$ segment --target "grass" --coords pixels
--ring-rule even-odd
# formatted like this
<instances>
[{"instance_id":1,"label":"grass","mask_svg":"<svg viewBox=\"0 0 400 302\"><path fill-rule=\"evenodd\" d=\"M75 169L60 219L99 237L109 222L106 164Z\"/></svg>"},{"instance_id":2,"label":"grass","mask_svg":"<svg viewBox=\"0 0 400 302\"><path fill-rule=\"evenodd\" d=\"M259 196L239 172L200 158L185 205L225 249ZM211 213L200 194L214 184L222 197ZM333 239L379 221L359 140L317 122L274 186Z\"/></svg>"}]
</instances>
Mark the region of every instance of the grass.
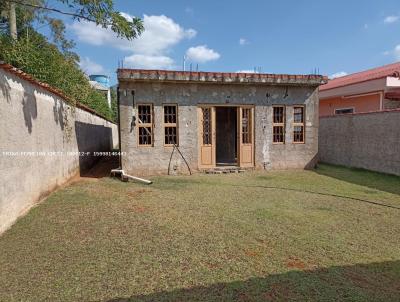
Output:
<instances>
[{"instance_id":1,"label":"grass","mask_svg":"<svg viewBox=\"0 0 400 302\"><path fill-rule=\"evenodd\" d=\"M44 202L33 209L0 238L0 301L265 301L303 301L307 300L328 301L399 301L400 294L400 178L381 174L326 165L321 165L314 171L255 172L236 175L197 175L190 177L155 177L151 186L120 182L109 178L82 181L54 193Z\"/></svg>"}]
</instances>

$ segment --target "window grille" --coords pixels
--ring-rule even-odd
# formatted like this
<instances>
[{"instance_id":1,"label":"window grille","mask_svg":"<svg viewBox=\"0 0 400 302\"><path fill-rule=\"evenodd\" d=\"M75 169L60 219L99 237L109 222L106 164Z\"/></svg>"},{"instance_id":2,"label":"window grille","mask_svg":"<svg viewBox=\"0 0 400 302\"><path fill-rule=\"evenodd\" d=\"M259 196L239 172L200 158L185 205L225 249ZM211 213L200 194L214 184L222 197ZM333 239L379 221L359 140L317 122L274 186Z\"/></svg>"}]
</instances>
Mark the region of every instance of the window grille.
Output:
<instances>
[{"instance_id":1,"label":"window grille","mask_svg":"<svg viewBox=\"0 0 400 302\"><path fill-rule=\"evenodd\" d=\"M177 114L178 109L177 105L164 105L163 109L164 111L164 145L168 146L173 145L178 145L178 112Z\"/></svg>"},{"instance_id":2,"label":"window grille","mask_svg":"<svg viewBox=\"0 0 400 302\"><path fill-rule=\"evenodd\" d=\"M304 119L305 121L304 114L304 108L303 106L293 107L294 112L292 113L294 114L293 119L293 142L296 143L304 143L305 139L304 128Z\"/></svg>"},{"instance_id":3,"label":"window grille","mask_svg":"<svg viewBox=\"0 0 400 302\"><path fill-rule=\"evenodd\" d=\"M139 146L152 146L153 144L153 108L152 104L140 104L142 105L138 105L138 136Z\"/></svg>"},{"instance_id":4,"label":"window grille","mask_svg":"<svg viewBox=\"0 0 400 302\"><path fill-rule=\"evenodd\" d=\"M211 108L202 108L203 122L203 145L211 145L212 143L212 125Z\"/></svg>"},{"instance_id":5,"label":"window grille","mask_svg":"<svg viewBox=\"0 0 400 302\"><path fill-rule=\"evenodd\" d=\"M280 143L284 143L285 141L285 107L283 106L274 106L273 109L273 143L279 144Z\"/></svg>"},{"instance_id":6,"label":"window grille","mask_svg":"<svg viewBox=\"0 0 400 302\"><path fill-rule=\"evenodd\" d=\"M244 144L248 144L252 143L252 139L251 124L252 123L251 118L251 108L243 108L242 111L242 143Z\"/></svg>"}]
</instances>

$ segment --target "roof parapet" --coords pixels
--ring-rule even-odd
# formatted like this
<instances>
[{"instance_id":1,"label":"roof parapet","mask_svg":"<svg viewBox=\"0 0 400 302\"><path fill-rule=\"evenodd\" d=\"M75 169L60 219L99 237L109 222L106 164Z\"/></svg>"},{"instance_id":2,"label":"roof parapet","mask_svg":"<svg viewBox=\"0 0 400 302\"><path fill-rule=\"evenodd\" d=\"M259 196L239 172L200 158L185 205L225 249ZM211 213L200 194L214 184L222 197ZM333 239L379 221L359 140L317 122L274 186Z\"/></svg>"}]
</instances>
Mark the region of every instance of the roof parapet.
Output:
<instances>
[{"instance_id":1,"label":"roof parapet","mask_svg":"<svg viewBox=\"0 0 400 302\"><path fill-rule=\"evenodd\" d=\"M206 83L229 84L254 84L293 85L299 85L318 86L327 83L328 79L326 76L318 75L299 75L277 74L245 73L208 72L175 71L165 70L154 70L132 69L117 69L118 81L154 82L152 81L166 82L185 82Z\"/></svg>"}]
</instances>

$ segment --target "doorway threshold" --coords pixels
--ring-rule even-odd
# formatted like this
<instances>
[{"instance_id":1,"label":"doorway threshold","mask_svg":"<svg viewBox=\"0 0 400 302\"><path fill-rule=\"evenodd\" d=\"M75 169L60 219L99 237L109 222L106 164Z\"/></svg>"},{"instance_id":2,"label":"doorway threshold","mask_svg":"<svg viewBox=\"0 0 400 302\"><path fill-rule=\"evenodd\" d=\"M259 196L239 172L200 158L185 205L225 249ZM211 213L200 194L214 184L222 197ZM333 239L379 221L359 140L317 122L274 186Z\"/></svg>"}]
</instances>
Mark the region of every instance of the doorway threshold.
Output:
<instances>
[{"instance_id":1,"label":"doorway threshold","mask_svg":"<svg viewBox=\"0 0 400 302\"><path fill-rule=\"evenodd\" d=\"M227 166L223 167L218 167L203 171L207 174L223 174L236 173L240 173L245 172L245 170L237 166Z\"/></svg>"},{"instance_id":2,"label":"doorway threshold","mask_svg":"<svg viewBox=\"0 0 400 302\"><path fill-rule=\"evenodd\" d=\"M216 167L238 167L238 164L235 162L228 162L226 163L222 162L218 162L217 164L216 162Z\"/></svg>"}]
</instances>

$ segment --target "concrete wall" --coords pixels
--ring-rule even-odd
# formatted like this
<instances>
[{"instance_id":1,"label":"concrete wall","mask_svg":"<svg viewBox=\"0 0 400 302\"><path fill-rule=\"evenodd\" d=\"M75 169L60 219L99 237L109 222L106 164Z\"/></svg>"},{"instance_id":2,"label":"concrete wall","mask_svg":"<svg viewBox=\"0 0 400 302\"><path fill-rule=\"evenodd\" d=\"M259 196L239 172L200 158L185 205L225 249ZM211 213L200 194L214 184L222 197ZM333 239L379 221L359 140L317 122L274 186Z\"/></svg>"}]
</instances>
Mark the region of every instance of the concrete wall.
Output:
<instances>
[{"instance_id":1,"label":"concrete wall","mask_svg":"<svg viewBox=\"0 0 400 302\"><path fill-rule=\"evenodd\" d=\"M174 83L138 82L120 81L120 88L127 91L126 95L122 92L120 101L121 119L121 151L127 153L122 158L122 165L125 171L135 175L163 174L167 173L172 148L163 146L164 135L163 131L163 104L173 103L178 104L179 132L179 147L192 169L196 170L198 166L198 135L197 104L220 104L243 105L255 105L255 162L256 168L277 169L312 167L318 151L318 91L316 87L304 86L290 86L285 97L287 87L279 86L244 84L210 84L202 83L196 84ZM132 117L137 115L136 105L140 103L154 103L154 147L138 147L137 129L131 127ZM282 104L287 106L286 141L284 145L272 145L272 105ZM306 105L306 144L292 144L293 130L292 124L293 116L293 105ZM181 158L178 153L174 153L171 165L175 167L179 173L187 171ZM135 90L135 107L133 103L132 90Z\"/></svg>"},{"instance_id":2,"label":"concrete wall","mask_svg":"<svg viewBox=\"0 0 400 302\"><path fill-rule=\"evenodd\" d=\"M363 168L380 172L395 174L400 175L400 110L389 111L361 114L345 115L320 118L319 147L319 161L335 164Z\"/></svg>"},{"instance_id":3,"label":"concrete wall","mask_svg":"<svg viewBox=\"0 0 400 302\"><path fill-rule=\"evenodd\" d=\"M117 142L118 137L116 125L88 112L78 108L73 109L64 102L64 100L39 86L31 83L8 71L0 68L0 198L0 233L8 227L21 215L45 195L74 176L90 166L99 157L89 156L79 156L78 152L109 151Z\"/></svg>"}]
</instances>

